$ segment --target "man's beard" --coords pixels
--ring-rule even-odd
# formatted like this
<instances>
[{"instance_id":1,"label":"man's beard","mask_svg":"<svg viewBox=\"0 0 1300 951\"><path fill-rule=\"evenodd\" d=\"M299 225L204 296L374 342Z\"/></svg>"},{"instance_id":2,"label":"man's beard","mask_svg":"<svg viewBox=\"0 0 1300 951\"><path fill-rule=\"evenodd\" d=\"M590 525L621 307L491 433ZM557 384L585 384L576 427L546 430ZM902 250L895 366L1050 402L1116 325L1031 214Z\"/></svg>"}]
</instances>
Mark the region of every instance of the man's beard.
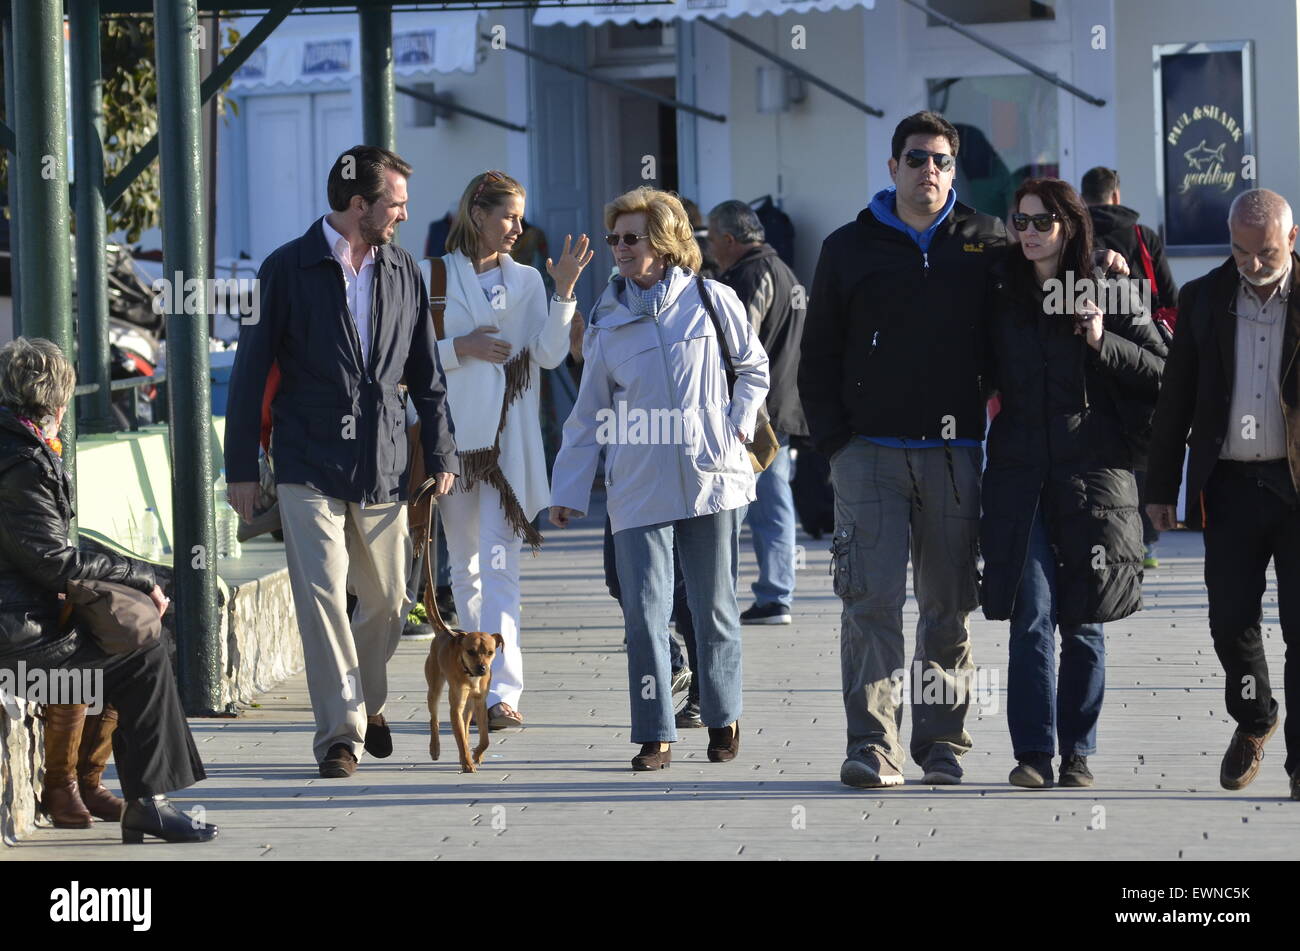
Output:
<instances>
[{"instance_id":1,"label":"man's beard","mask_svg":"<svg viewBox=\"0 0 1300 951\"><path fill-rule=\"evenodd\" d=\"M390 237L385 234L385 229L380 225L379 220L366 214L359 221L359 228L362 238L370 245L385 245L390 241Z\"/></svg>"},{"instance_id":2,"label":"man's beard","mask_svg":"<svg viewBox=\"0 0 1300 951\"><path fill-rule=\"evenodd\" d=\"M1273 271L1267 272L1263 275L1252 276L1247 274L1239 268L1239 273L1243 279L1253 286L1259 287L1268 285L1276 282L1284 276L1286 268L1282 267Z\"/></svg>"}]
</instances>

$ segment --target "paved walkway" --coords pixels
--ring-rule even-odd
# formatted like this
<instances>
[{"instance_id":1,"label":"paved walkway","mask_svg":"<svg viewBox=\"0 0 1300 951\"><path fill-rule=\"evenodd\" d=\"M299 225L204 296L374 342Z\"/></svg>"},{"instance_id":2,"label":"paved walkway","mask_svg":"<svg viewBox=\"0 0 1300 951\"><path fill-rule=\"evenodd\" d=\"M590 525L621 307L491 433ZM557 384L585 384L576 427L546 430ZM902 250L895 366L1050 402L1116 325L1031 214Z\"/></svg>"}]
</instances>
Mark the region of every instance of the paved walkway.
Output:
<instances>
[{"instance_id":1,"label":"paved walkway","mask_svg":"<svg viewBox=\"0 0 1300 951\"><path fill-rule=\"evenodd\" d=\"M0 860L456 858L721 859L997 859L1001 858L1228 859L1293 858L1300 835L1300 803L1288 801L1281 732L1272 739L1260 777L1246 792L1228 793L1217 786L1219 761L1233 729L1222 707L1222 675L1207 634L1199 534L1174 533L1161 545L1162 568L1149 573L1146 612L1108 627L1108 687L1091 790L1020 791L1005 783L1012 761L1004 711L1005 694L969 724L976 748L965 758L966 782L958 787L926 787L910 762L904 788L856 791L837 783L844 742L838 654L838 601L830 591L828 541L804 539L807 566L799 571L796 625L745 628L746 702L740 758L729 765L708 763L705 730L683 731L670 770L632 774L621 619L602 582L600 521L593 516L567 531L551 530L544 555L525 563L526 730L496 733L480 773L462 777L453 760L429 762L422 665L428 644L402 644L390 667L395 753L388 761L366 758L350 780L320 780L310 757L311 715L303 676L287 681L238 719L191 721L211 777L183 798L221 826L221 838L205 846L118 847L113 824L86 831L45 829L0 855ZM976 660L1005 680L1007 627L979 619L972 622ZM1264 613L1269 663L1279 684L1283 652L1272 586ZM755 563L747 549L742 584L746 606ZM909 600L906 624L914 630L916 605ZM455 748L444 722L444 750Z\"/></svg>"}]
</instances>

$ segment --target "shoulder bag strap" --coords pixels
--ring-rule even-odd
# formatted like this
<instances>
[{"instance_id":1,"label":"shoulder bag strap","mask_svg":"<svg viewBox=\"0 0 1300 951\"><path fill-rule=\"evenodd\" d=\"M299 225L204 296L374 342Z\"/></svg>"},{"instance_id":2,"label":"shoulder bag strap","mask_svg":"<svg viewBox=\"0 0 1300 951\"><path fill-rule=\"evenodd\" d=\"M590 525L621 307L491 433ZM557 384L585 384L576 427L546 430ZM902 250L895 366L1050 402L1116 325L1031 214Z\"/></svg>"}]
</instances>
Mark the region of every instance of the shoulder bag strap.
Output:
<instances>
[{"instance_id":1,"label":"shoulder bag strap","mask_svg":"<svg viewBox=\"0 0 1300 951\"><path fill-rule=\"evenodd\" d=\"M719 318L704 284L704 280L698 273L695 278L698 292L703 305L713 324L717 336L724 365L724 371L727 379L729 398L734 396L734 388L736 376L728 344Z\"/></svg>"},{"instance_id":2,"label":"shoulder bag strap","mask_svg":"<svg viewBox=\"0 0 1300 951\"><path fill-rule=\"evenodd\" d=\"M437 340L445 340L445 329L444 322L446 303L447 274L445 263L441 257L428 257L430 264L430 305Z\"/></svg>"}]
</instances>

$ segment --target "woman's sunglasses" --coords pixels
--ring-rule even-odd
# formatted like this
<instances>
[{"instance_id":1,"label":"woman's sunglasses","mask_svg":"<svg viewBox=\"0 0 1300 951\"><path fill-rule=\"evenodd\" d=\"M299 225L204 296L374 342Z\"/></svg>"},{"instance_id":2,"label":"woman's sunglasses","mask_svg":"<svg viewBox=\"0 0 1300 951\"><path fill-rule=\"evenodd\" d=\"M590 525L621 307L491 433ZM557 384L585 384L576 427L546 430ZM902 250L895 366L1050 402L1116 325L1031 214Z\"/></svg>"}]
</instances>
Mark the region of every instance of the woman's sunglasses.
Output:
<instances>
[{"instance_id":1,"label":"woman's sunglasses","mask_svg":"<svg viewBox=\"0 0 1300 951\"><path fill-rule=\"evenodd\" d=\"M605 237L607 244L612 247L617 247L621 241L629 247L635 246L639 240L649 237L645 234L640 235L629 232L621 235L617 234L607 234Z\"/></svg>"},{"instance_id":2,"label":"woman's sunglasses","mask_svg":"<svg viewBox=\"0 0 1300 951\"><path fill-rule=\"evenodd\" d=\"M948 172L952 170L955 164L955 155L933 152L917 148L906 151L903 157L909 167L914 169L923 167L929 159L933 158L937 167L940 172Z\"/></svg>"},{"instance_id":3,"label":"woman's sunglasses","mask_svg":"<svg viewBox=\"0 0 1300 951\"><path fill-rule=\"evenodd\" d=\"M1041 232L1047 232L1051 230L1053 222L1061 220L1057 213L1048 213L1029 215L1021 213L1015 213L1011 216L1012 224L1016 230L1022 232L1026 230L1031 221L1036 231Z\"/></svg>"}]
</instances>

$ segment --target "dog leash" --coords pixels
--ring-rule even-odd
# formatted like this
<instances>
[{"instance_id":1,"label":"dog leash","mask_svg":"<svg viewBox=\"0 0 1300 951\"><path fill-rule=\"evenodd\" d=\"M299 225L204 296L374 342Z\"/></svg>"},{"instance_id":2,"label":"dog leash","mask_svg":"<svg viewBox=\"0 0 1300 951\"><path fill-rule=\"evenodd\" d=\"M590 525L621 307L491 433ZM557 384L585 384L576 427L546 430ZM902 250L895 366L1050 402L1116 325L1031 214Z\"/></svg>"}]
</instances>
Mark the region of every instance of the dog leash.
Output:
<instances>
[{"instance_id":1,"label":"dog leash","mask_svg":"<svg viewBox=\"0 0 1300 951\"><path fill-rule=\"evenodd\" d=\"M420 541L423 556L424 590L421 600L437 634L455 634L445 623L437 606L436 587L431 565L430 550L434 520L433 508L436 502L433 491L436 485L436 479L430 476L421 484L416 494L414 505L427 504L427 517L424 522L423 537Z\"/></svg>"}]
</instances>

